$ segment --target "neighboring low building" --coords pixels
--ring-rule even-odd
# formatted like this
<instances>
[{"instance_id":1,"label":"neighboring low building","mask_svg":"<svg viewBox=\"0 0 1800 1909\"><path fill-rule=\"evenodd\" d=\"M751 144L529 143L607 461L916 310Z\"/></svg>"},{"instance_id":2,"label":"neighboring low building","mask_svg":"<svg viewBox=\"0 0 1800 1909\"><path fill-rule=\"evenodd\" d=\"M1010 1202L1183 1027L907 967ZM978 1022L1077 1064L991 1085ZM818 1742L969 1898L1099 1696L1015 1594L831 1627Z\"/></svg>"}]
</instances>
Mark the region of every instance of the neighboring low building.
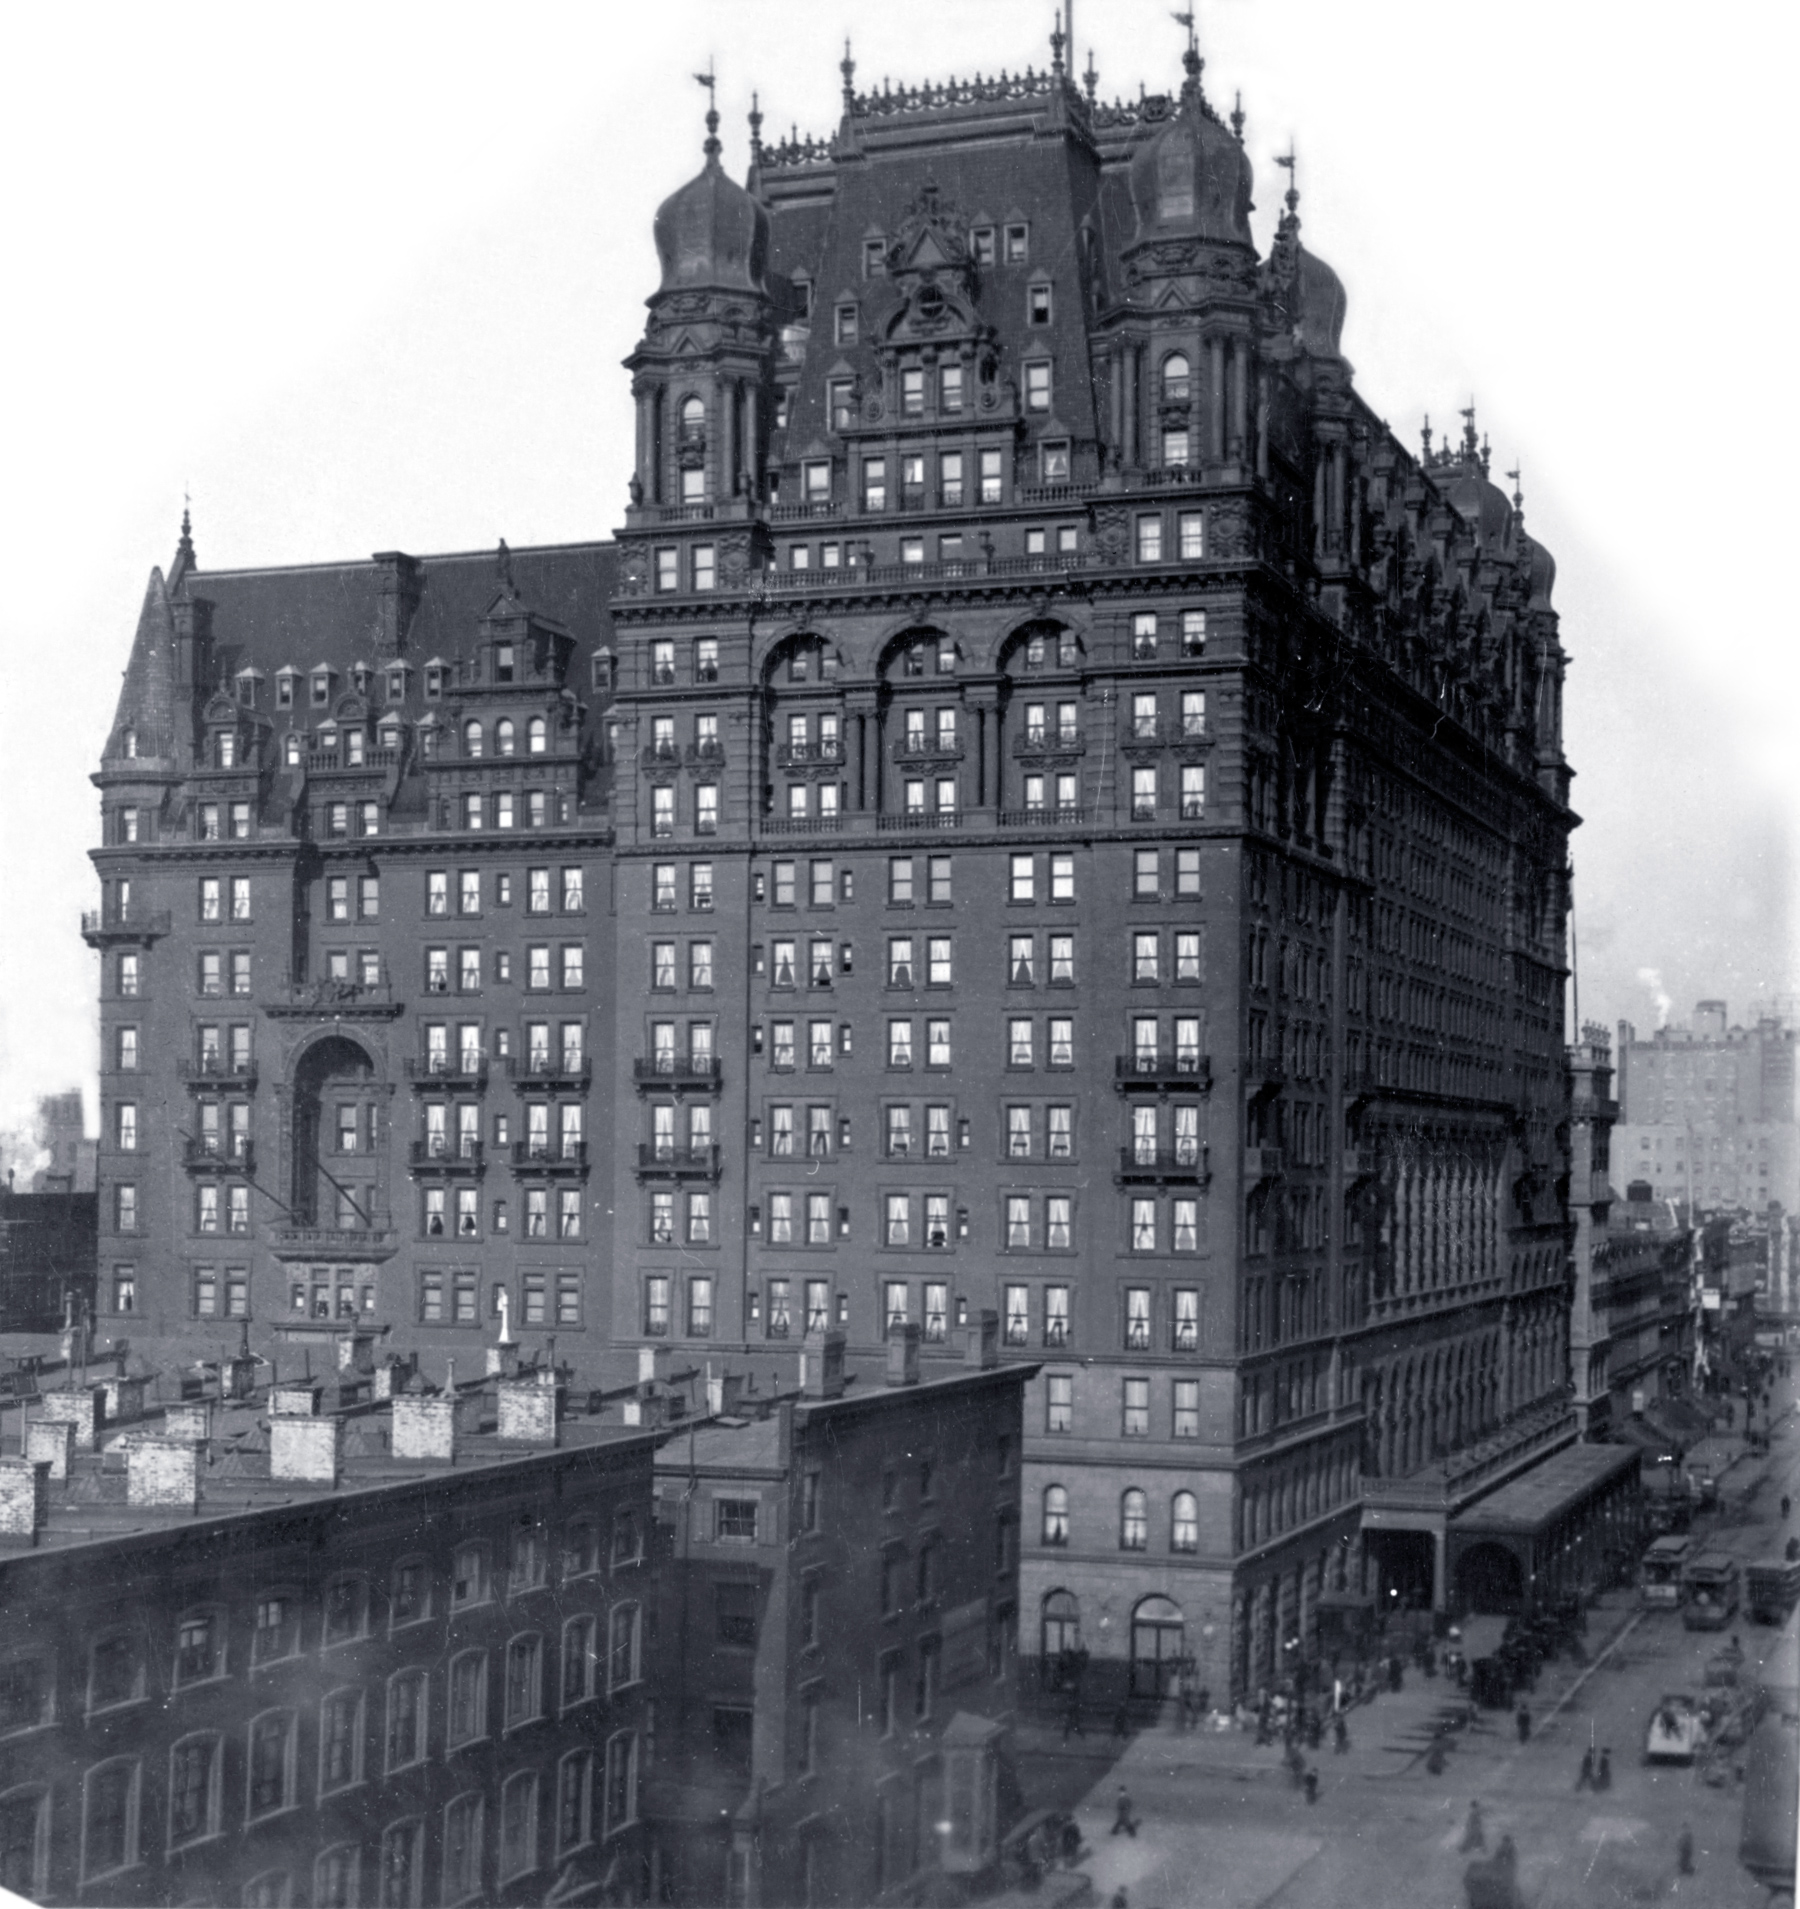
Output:
<instances>
[{"instance_id":1,"label":"neighboring low building","mask_svg":"<svg viewBox=\"0 0 1800 1909\"><path fill-rule=\"evenodd\" d=\"M245 1396L191 1402L135 1419L143 1382L121 1377L39 1400L26 1433L29 1456L0 1458L0 1886L36 1901L330 1905L645 1900L653 1893L636 1790L648 1743L652 1436L571 1419L552 1450L469 1429L498 1414L498 1430L555 1438L555 1391L532 1376L380 1402L368 1396L395 1370L247 1393L248 1359L228 1366L225 1389Z\"/></svg>"},{"instance_id":2,"label":"neighboring low building","mask_svg":"<svg viewBox=\"0 0 1800 1909\"><path fill-rule=\"evenodd\" d=\"M875 1904L943 1875L970 1877L993 1867L1010 1791L1004 1741L1016 1688L1022 1396L1034 1366L996 1360L997 1317L972 1330L967 1370L919 1377L917 1326L891 1339L887 1378L844 1388L841 1334L808 1341L803 1397L782 1397L771 1414L734 1393L723 1416L671 1437L656 1457L660 1518L668 1538L657 1640L667 1668L660 1690L658 1768L646 1802L664 1900L682 1904Z\"/></svg>"}]
</instances>

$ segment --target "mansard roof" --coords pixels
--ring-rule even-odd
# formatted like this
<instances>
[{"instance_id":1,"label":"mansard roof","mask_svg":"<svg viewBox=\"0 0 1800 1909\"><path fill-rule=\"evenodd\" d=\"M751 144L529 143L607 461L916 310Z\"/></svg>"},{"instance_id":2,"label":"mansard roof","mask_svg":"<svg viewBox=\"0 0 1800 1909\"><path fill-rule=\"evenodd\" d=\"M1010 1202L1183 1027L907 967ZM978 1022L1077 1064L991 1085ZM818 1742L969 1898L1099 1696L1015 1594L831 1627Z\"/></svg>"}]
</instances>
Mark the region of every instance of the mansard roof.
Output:
<instances>
[{"instance_id":1,"label":"mansard roof","mask_svg":"<svg viewBox=\"0 0 1800 1909\"><path fill-rule=\"evenodd\" d=\"M471 653L497 594L495 556L491 550L406 559L400 557L291 567L212 571L196 568L185 579L186 594L212 604L213 673L232 676L250 664L272 676L287 664L305 672L324 664L345 677L358 661L377 668L393 659L415 665L432 656L451 658ZM509 550L514 593L524 606L567 629L583 652L612 640L607 600L614 587L614 547L596 542ZM418 596L395 647L384 635L384 599L392 597L396 568L406 567L400 599L402 615L414 585Z\"/></svg>"}]
</instances>

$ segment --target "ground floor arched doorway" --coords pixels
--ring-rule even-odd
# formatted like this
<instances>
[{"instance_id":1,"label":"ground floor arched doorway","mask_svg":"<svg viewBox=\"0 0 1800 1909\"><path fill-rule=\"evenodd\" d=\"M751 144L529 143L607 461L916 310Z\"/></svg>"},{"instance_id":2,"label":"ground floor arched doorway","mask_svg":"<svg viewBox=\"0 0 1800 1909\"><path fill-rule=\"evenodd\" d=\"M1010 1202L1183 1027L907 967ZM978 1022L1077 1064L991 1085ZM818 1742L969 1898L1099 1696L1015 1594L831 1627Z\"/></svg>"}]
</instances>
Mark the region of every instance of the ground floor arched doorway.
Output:
<instances>
[{"instance_id":1,"label":"ground floor arched doorway","mask_svg":"<svg viewBox=\"0 0 1800 1909\"><path fill-rule=\"evenodd\" d=\"M1186 1652L1185 1625L1181 1609L1166 1597L1154 1596L1142 1600L1132 1613L1130 1691L1134 1697L1161 1697L1174 1691Z\"/></svg>"},{"instance_id":2,"label":"ground floor arched doorway","mask_svg":"<svg viewBox=\"0 0 1800 1909\"><path fill-rule=\"evenodd\" d=\"M1081 1643L1080 1615L1078 1599L1067 1590L1057 1589L1046 1594L1041 1605L1041 1677L1047 1689L1078 1688L1085 1661Z\"/></svg>"},{"instance_id":3,"label":"ground floor arched doorway","mask_svg":"<svg viewBox=\"0 0 1800 1909\"><path fill-rule=\"evenodd\" d=\"M1472 1612L1510 1615L1519 1611L1523 1603L1524 1579L1520 1562L1511 1550L1498 1542L1486 1541L1474 1545L1462 1554L1457 1564L1456 1581L1460 1604Z\"/></svg>"}]
</instances>

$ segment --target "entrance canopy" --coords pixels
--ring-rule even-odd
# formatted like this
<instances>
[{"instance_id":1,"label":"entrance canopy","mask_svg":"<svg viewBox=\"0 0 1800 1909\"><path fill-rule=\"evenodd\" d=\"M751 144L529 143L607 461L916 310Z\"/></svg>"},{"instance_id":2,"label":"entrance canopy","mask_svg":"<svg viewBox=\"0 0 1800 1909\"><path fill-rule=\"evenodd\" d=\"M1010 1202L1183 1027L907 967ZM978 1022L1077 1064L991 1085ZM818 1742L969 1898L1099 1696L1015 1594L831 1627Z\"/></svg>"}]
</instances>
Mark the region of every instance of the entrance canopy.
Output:
<instances>
[{"instance_id":1,"label":"entrance canopy","mask_svg":"<svg viewBox=\"0 0 1800 1909\"><path fill-rule=\"evenodd\" d=\"M1466 1540L1482 1536L1535 1537L1574 1511L1583 1501L1602 1492L1627 1472L1636 1472L1641 1458L1637 1446L1570 1445L1452 1517L1449 1531Z\"/></svg>"}]
</instances>

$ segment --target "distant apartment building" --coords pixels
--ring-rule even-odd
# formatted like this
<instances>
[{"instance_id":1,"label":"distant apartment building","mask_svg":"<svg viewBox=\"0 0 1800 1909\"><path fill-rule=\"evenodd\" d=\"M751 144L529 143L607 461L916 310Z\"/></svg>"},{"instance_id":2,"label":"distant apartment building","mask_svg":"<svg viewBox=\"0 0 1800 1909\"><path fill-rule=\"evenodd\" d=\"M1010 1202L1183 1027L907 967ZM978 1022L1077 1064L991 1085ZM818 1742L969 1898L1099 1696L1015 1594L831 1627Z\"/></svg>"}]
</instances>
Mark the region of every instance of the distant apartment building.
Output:
<instances>
[{"instance_id":1,"label":"distant apartment building","mask_svg":"<svg viewBox=\"0 0 1800 1909\"><path fill-rule=\"evenodd\" d=\"M1726 1002L1699 1001L1691 1025L1659 1028L1643 1039L1629 1022L1619 1022L1617 1068L1620 1120L1613 1136L1615 1171L1622 1179L1648 1182L1654 1198L1690 1203L1702 1212L1763 1210L1774 1200L1791 1212L1800 1202L1800 1136L1795 1107L1795 1029L1773 1014L1761 1014L1753 1027L1729 1026Z\"/></svg>"}]
</instances>

